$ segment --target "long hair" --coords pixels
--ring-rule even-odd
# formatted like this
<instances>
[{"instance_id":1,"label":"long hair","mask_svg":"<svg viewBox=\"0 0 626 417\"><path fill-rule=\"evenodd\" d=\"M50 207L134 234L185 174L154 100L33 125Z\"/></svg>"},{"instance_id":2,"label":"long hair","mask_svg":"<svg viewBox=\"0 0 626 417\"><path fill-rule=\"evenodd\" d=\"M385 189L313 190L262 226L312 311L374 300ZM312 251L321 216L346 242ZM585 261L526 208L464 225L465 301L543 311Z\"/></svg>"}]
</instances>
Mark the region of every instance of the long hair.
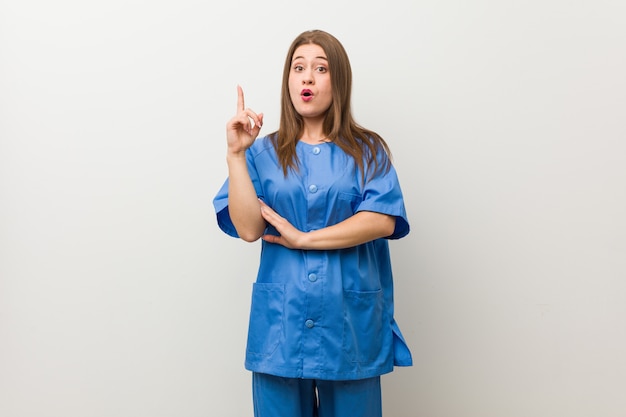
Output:
<instances>
[{"instance_id":1,"label":"long hair","mask_svg":"<svg viewBox=\"0 0 626 417\"><path fill-rule=\"evenodd\" d=\"M301 33L292 43L287 54L283 71L281 99L281 113L278 131L270 133L285 177L290 169L297 170L299 162L296 152L296 143L303 133L304 124L301 116L296 111L289 95L289 78L293 55L298 47L305 44L316 44L324 50L328 62L332 91L332 102L324 117L323 134L353 158L362 175L362 181L368 175L374 175L380 171L389 169L391 153L387 144L380 135L357 124L352 116L351 105L352 72L348 56L342 44L333 36L321 30L312 30ZM385 155L378 155L381 151Z\"/></svg>"}]
</instances>

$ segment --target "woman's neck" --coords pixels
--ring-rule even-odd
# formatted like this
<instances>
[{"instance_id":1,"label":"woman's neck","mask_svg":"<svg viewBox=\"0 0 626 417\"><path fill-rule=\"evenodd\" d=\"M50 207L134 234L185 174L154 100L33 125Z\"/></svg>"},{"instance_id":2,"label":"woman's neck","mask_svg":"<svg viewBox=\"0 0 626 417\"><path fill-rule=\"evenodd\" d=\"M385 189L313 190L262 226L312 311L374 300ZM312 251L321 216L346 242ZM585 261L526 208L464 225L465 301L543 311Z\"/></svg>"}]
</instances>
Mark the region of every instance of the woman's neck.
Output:
<instances>
[{"instance_id":1,"label":"woman's neck","mask_svg":"<svg viewBox=\"0 0 626 417\"><path fill-rule=\"evenodd\" d=\"M305 124L302 134L299 139L301 141L305 143L312 144L317 144L328 141L328 137L324 133L322 128L324 123L320 123L310 124Z\"/></svg>"}]
</instances>

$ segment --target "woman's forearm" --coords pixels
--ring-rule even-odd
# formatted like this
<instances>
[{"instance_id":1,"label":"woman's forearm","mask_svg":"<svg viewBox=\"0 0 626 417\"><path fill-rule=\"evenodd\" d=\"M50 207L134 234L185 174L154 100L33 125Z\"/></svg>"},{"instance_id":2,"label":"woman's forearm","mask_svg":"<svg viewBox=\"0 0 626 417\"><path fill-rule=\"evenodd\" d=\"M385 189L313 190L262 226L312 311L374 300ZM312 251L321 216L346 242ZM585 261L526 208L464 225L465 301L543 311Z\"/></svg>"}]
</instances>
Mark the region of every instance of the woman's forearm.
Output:
<instances>
[{"instance_id":1,"label":"woman's forearm","mask_svg":"<svg viewBox=\"0 0 626 417\"><path fill-rule=\"evenodd\" d=\"M335 225L312 231L304 234L302 245L302 249L323 250L341 249L356 246L379 238L383 238L393 234L395 227L395 217L375 212L362 211L357 213L351 217Z\"/></svg>"}]
</instances>

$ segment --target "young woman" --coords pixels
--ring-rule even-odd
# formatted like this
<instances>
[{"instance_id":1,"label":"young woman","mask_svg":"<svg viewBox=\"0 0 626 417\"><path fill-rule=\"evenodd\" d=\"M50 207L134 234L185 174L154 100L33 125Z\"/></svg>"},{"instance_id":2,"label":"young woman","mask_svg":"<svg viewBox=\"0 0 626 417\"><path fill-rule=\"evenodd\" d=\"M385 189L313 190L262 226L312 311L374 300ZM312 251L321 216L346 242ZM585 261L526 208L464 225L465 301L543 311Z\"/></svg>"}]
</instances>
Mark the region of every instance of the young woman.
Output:
<instances>
[{"instance_id":1,"label":"young woman","mask_svg":"<svg viewBox=\"0 0 626 417\"><path fill-rule=\"evenodd\" d=\"M219 226L227 234L252 242L262 238L261 260L253 291L245 366L253 372L253 398L256 417L378 417L382 416L380 375L391 372L394 366L411 366L411 355L394 319L392 272L387 240L404 237L409 230L401 189L384 140L377 134L358 125L351 115L351 69L348 57L341 43L330 34L318 30L303 32L292 42L284 66L279 130L257 140L264 116L245 107L243 90L238 86L237 114L227 123L227 154L228 178L213 201Z\"/></svg>"}]
</instances>

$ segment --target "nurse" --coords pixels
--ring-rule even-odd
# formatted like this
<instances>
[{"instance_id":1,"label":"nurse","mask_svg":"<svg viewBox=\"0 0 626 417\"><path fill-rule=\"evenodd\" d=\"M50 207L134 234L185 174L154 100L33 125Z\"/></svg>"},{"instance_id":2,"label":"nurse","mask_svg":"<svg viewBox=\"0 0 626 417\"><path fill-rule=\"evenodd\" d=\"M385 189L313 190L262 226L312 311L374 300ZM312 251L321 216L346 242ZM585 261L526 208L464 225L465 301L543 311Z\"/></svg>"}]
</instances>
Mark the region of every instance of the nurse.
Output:
<instances>
[{"instance_id":1,"label":"nurse","mask_svg":"<svg viewBox=\"0 0 626 417\"><path fill-rule=\"evenodd\" d=\"M227 123L227 156L228 178L213 200L219 226L228 235L252 242L262 239L260 264L253 288L245 365L252 372L254 413L258 417L378 417L382 415L380 376L393 370L393 366L411 366L411 355L394 318L393 285L388 240L402 238L410 232L401 189L386 142L380 135L357 124L351 113L352 74L349 59L341 43L328 32L315 30L303 32L293 41L287 53L283 75L279 130L258 138L264 115L245 107L243 90L238 86L237 114Z\"/></svg>"}]
</instances>

